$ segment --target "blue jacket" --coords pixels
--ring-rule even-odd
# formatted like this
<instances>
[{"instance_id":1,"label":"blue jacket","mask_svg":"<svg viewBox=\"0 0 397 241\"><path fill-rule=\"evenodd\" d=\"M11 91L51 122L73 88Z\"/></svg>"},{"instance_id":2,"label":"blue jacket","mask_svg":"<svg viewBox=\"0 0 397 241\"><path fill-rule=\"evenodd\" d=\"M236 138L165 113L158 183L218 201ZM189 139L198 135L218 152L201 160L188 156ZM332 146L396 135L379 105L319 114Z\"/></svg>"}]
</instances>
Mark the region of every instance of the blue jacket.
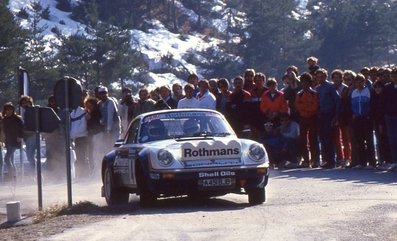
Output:
<instances>
[{"instance_id":1,"label":"blue jacket","mask_svg":"<svg viewBox=\"0 0 397 241\"><path fill-rule=\"evenodd\" d=\"M368 116L370 113L370 98L371 94L369 88L367 87L360 90L358 89L354 89L351 95L351 110L353 115L358 116Z\"/></svg>"},{"instance_id":2,"label":"blue jacket","mask_svg":"<svg viewBox=\"0 0 397 241\"><path fill-rule=\"evenodd\" d=\"M341 99L336 89L333 85L333 84L328 81L327 80L324 84L318 85L315 88L319 96L320 101L319 106L319 113L321 114L330 113L334 113L336 114L340 112Z\"/></svg>"}]
</instances>

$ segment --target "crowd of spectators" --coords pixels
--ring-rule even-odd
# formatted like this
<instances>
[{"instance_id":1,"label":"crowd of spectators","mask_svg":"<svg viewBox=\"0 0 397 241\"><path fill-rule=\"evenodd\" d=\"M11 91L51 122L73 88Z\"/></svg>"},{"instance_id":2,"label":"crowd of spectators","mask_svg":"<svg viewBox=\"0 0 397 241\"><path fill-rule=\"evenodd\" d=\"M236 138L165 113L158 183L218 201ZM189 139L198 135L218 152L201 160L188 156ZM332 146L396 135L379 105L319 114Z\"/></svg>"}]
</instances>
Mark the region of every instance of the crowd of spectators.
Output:
<instances>
[{"instance_id":1,"label":"crowd of spectators","mask_svg":"<svg viewBox=\"0 0 397 241\"><path fill-rule=\"evenodd\" d=\"M72 150L75 155L76 178L83 178L99 171L98 164L105 153L112 149L112 143L124 135L131 120L140 114L156 110L179 108L202 108L218 110L225 116L239 137L250 138L262 143L267 149L272 168L322 167L327 169L336 167L353 168L376 168L392 171L397 169L397 68L373 67L363 67L359 72L339 69L329 71L319 66L317 57L306 58L307 70L300 73L296 66L288 66L280 81L252 69L246 69L243 75L234 77L230 82L225 78L200 79L196 74L190 74L184 84L174 83L171 89L167 84L149 91L146 87L139 89L138 97L133 97L131 89L123 87L120 100L110 96L105 86L99 86L91 93L85 92L80 106L70 112L71 128ZM32 170L35 164L34 155L34 134L23 129L23 116L17 114L12 103L8 102L3 107L1 114L1 142L5 144L6 153L4 160L11 178L15 177L15 168L12 158L13 153L24 142L26 146L26 154ZM65 134L61 125L57 131L43 135L47 148L47 169L59 174L63 156L59 148ZM57 106L54 96L49 96L48 104L63 120L67 114ZM28 96L21 96L19 104L22 109L33 105L33 99ZM0 155L0 167L3 167L3 159Z\"/></svg>"}]
</instances>

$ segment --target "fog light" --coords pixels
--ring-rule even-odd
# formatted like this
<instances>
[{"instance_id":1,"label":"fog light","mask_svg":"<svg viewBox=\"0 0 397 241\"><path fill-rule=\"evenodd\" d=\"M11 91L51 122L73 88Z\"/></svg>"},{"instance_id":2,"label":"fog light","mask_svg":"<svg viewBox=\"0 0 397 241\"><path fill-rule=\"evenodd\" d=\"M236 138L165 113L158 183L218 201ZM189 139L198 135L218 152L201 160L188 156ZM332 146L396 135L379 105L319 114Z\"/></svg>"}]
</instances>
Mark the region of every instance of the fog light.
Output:
<instances>
[{"instance_id":1,"label":"fog light","mask_svg":"<svg viewBox=\"0 0 397 241\"><path fill-rule=\"evenodd\" d=\"M257 171L258 174L266 174L267 172L267 168L258 168Z\"/></svg>"},{"instance_id":2,"label":"fog light","mask_svg":"<svg viewBox=\"0 0 397 241\"><path fill-rule=\"evenodd\" d=\"M163 179L173 179L175 176L175 174L171 173L163 173L162 176Z\"/></svg>"}]
</instances>

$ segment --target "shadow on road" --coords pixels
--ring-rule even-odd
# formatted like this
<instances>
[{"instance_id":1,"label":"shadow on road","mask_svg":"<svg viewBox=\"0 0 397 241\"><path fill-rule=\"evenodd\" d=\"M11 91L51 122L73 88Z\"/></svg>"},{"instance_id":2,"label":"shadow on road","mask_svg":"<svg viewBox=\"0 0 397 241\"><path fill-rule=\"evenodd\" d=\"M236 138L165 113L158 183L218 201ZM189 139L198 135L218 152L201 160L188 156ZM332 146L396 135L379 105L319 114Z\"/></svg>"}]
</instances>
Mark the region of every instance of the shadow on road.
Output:
<instances>
[{"instance_id":1,"label":"shadow on road","mask_svg":"<svg viewBox=\"0 0 397 241\"><path fill-rule=\"evenodd\" d=\"M228 200L222 199L220 197L197 201L192 200L187 197L174 197L172 198L160 198L152 208L141 208L139 204L139 199L135 198L130 198L130 202L126 205L121 205L112 207L106 206L99 206L87 201L78 203L69 208L65 208L60 211L58 215L75 215L79 214L100 215L131 215L154 214L185 213L198 212L202 211L209 212L219 212L244 209L250 205L247 203L238 203ZM137 197L132 195L129 197Z\"/></svg>"},{"instance_id":2,"label":"shadow on road","mask_svg":"<svg viewBox=\"0 0 397 241\"><path fill-rule=\"evenodd\" d=\"M270 174L270 178L285 179L313 178L325 180L333 180L339 182L343 182L348 181L357 183L374 184L384 184L397 185L397 172L391 172L381 171L373 169L343 169L339 168L335 169L318 169L303 168L299 169L277 170L271 170Z\"/></svg>"}]
</instances>

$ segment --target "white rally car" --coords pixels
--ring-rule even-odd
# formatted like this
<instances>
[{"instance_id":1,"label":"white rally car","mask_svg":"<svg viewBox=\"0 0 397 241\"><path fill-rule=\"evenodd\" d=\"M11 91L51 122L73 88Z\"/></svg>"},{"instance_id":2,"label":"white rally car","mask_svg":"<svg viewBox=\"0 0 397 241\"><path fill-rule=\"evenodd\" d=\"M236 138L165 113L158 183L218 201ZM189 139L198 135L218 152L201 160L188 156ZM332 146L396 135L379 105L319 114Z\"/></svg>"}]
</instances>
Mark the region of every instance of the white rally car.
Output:
<instances>
[{"instance_id":1,"label":"white rally car","mask_svg":"<svg viewBox=\"0 0 397 241\"><path fill-rule=\"evenodd\" d=\"M250 204L262 204L265 200L265 187L268 181L269 171L269 163L267 153L262 144L246 139L238 139L234 132L222 114L216 111L200 109L179 109L150 112L136 117L130 124L128 132L123 140L118 141L115 145L116 149L110 152L102 160L102 194L105 198L108 205L114 205L128 203L129 193L135 193L140 195L140 206L152 206L157 199L162 197L187 195L196 198L203 198L224 195L228 193L237 193L248 194L248 200Z\"/></svg>"}]
</instances>

